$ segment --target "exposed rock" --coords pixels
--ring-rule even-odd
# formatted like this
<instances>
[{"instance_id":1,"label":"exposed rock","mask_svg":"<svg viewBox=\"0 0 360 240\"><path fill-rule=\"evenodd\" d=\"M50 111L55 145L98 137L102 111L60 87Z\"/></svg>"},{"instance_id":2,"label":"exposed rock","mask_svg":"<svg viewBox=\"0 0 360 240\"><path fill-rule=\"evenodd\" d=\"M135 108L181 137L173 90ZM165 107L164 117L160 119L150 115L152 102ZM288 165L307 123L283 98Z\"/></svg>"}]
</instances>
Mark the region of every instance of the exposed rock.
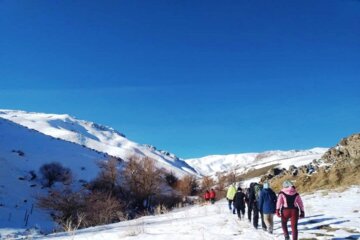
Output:
<instances>
[{"instance_id":1,"label":"exposed rock","mask_svg":"<svg viewBox=\"0 0 360 240\"><path fill-rule=\"evenodd\" d=\"M359 161L360 161L360 134L354 134L346 138L343 138L335 147L331 148L323 155L322 159L324 159L326 163L347 162L353 163Z\"/></svg>"}]
</instances>

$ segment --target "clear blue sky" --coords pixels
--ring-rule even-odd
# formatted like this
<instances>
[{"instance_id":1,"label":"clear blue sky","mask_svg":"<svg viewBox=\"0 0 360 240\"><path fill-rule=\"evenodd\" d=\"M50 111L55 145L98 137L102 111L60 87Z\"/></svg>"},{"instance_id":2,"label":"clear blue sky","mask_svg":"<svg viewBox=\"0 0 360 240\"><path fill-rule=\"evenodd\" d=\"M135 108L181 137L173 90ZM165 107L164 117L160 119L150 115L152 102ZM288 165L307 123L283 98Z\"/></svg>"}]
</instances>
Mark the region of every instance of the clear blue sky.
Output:
<instances>
[{"instance_id":1,"label":"clear blue sky","mask_svg":"<svg viewBox=\"0 0 360 240\"><path fill-rule=\"evenodd\" d=\"M360 0L306 0L292 1L286 0L182 1L90 1L54 0L34 1L0 0L0 108L53 113L67 113L82 119L93 121L113 127L127 135L129 139L142 143L148 143L170 151L184 158L218 154L253 152L276 149L304 149L319 146L333 146L343 137L360 131Z\"/></svg>"}]
</instances>

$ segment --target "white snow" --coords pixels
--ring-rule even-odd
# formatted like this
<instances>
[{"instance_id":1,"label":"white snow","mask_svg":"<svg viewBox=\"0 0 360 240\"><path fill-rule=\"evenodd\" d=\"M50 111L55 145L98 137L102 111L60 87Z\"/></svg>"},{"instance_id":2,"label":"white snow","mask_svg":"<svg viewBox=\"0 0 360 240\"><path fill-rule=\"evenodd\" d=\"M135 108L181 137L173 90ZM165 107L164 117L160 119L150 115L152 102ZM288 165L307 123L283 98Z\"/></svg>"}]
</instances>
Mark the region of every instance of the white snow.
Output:
<instances>
[{"instance_id":1,"label":"white snow","mask_svg":"<svg viewBox=\"0 0 360 240\"><path fill-rule=\"evenodd\" d=\"M68 233L62 233L45 236L39 239L68 240L96 240L129 239L135 240L152 239L160 240L175 239L183 240L202 239L220 240L243 239L255 239L260 240L283 239L282 231L279 219L275 216L274 234L271 235L260 229L254 229L247 219L239 220L229 211L226 200L220 200L213 205L193 206L184 208L161 215L143 217L138 219L104 226L100 226L76 231ZM359 216L360 206L358 202L360 195L360 186L355 186L343 192L335 192L327 193L325 190L308 195L302 197L305 204L306 217L299 220L299 239L309 238L316 239L358 239L360 236L360 220ZM320 229L328 224L333 230ZM291 232L290 225L288 230Z\"/></svg>"},{"instance_id":2,"label":"white snow","mask_svg":"<svg viewBox=\"0 0 360 240\"><path fill-rule=\"evenodd\" d=\"M315 148L308 150L301 150L279 151L269 151L261 153L246 153L242 154L220 155L214 155L201 158L190 159L184 160L197 171L203 175L209 176L215 174L216 172L233 171L235 170L238 174L243 173L252 169L256 169L276 164L278 167L287 168L291 165L300 166L305 165L316 159L320 159L323 154L329 149L326 148Z\"/></svg>"},{"instance_id":3,"label":"white snow","mask_svg":"<svg viewBox=\"0 0 360 240\"><path fill-rule=\"evenodd\" d=\"M35 203L35 197L39 195L44 194L46 190L42 189L38 171L44 163L59 162L65 167L69 167L75 174L77 180L82 179L88 181L96 177L98 170L96 163L100 160L106 159L105 155L83 147L77 144L55 139L18 125L9 121L0 118L0 162L1 166L0 175L0 202L3 206L0 207L0 226L5 226L9 228L22 229L37 226L45 230L51 230L54 226L48 214L36 208ZM27 226L24 220L26 212L30 212L33 207L33 211L29 218ZM39 177L31 181L30 171L34 171ZM16 151L22 151L25 156L20 156ZM20 180L21 176L25 180Z\"/></svg>"},{"instance_id":4,"label":"white snow","mask_svg":"<svg viewBox=\"0 0 360 240\"><path fill-rule=\"evenodd\" d=\"M0 117L11 121L26 127L40 132L46 135L82 145L95 150L117 157L124 159L125 161L134 156L139 158L146 157L156 160L158 167L164 168L179 176L187 175L188 173L195 174L192 168L183 161L170 154L168 156L159 151L145 145L138 144L127 139L124 135L113 129L96 123L80 120L77 119L66 114L53 114L37 113L12 110L0 110Z\"/></svg>"}]
</instances>

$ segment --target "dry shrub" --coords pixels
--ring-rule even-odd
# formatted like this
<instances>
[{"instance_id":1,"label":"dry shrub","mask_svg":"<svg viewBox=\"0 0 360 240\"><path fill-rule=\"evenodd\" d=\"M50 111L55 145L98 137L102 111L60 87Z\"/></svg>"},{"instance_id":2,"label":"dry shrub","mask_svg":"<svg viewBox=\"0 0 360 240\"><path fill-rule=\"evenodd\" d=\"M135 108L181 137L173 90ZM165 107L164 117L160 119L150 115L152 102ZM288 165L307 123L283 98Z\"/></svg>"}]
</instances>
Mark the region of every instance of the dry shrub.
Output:
<instances>
[{"instance_id":1,"label":"dry shrub","mask_svg":"<svg viewBox=\"0 0 360 240\"><path fill-rule=\"evenodd\" d=\"M223 173L218 173L216 174L217 178L217 187L216 185L217 197L220 198L224 198L226 195L227 188L228 184L227 175Z\"/></svg>"},{"instance_id":2,"label":"dry shrub","mask_svg":"<svg viewBox=\"0 0 360 240\"><path fill-rule=\"evenodd\" d=\"M206 192L204 191L209 190L214 187L215 183L215 181L212 177L206 176L202 178L201 183L201 192Z\"/></svg>"},{"instance_id":3,"label":"dry shrub","mask_svg":"<svg viewBox=\"0 0 360 240\"><path fill-rule=\"evenodd\" d=\"M110 160L98 162L98 165L100 169L100 171L96 179L93 180L87 187L92 191L101 192L114 195L118 195L119 190L120 186L120 181L121 173L119 169L120 163L119 159L113 158L108 159Z\"/></svg>"},{"instance_id":4,"label":"dry shrub","mask_svg":"<svg viewBox=\"0 0 360 240\"><path fill-rule=\"evenodd\" d=\"M74 192L69 189L52 191L49 195L38 198L38 207L45 209L50 211L53 218L66 232L75 229L117 222L123 219L124 205L117 199L110 195L106 196L105 194L98 192L90 192L83 190L78 192Z\"/></svg>"},{"instance_id":5,"label":"dry shrub","mask_svg":"<svg viewBox=\"0 0 360 240\"><path fill-rule=\"evenodd\" d=\"M56 182L61 182L65 184L69 184L72 180L72 174L70 169L62 166L63 165L57 162L53 162L51 163L45 164L40 167L40 174L42 175L42 179L44 187L50 187Z\"/></svg>"},{"instance_id":6,"label":"dry shrub","mask_svg":"<svg viewBox=\"0 0 360 240\"><path fill-rule=\"evenodd\" d=\"M175 175L173 172L167 173L166 171L165 175L165 179L167 183L170 187L175 188L179 179Z\"/></svg>"},{"instance_id":7,"label":"dry shrub","mask_svg":"<svg viewBox=\"0 0 360 240\"><path fill-rule=\"evenodd\" d=\"M49 210L54 221L56 222L66 230L65 227L68 229L73 228L78 225L79 221L78 216L82 216L82 214L85 210L85 195L83 191L75 192L69 189L65 189L63 190L56 190L52 191L49 195L40 197L37 200L37 207L44 209ZM71 226L68 224L71 223Z\"/></svg>"},{"instance_id":8,"label":"dry shrub","mask_svg":"<svg viewBox=\"0 0 360 240\"><path fill-rule=\"evenodd\" d=\"M127 164L123 171L123 175L130 192L140 206L142 201L152 195L154 195L160 191L162 183L164 182L162 178L162 173L164 172L157 168L156 168L154 160L146 157L142 159L135 158L131 158Z\"/></svg>"},{"instance_id":9,"label":"dry shrub","mask_svg":"<svg viewBox=\"0 0 360 240\"><path fill-rule=\"evenodd\" d=\"M199 189L197 181L195 177L194 176L186 175L178 181L176 188L182 195L183 196L193 196L197 194Z\"/></svg>"},{"instance_id":10,"label":"dry shrub","mask_svg":"<svg viewBox=\"0 0 360 240\"><path fill-rule=\"evenodd\" d=\"M161 205L167 209L171 209L179 205L182 201L182 197L177 194L172 194L170 195L161 195L157 196L157 205Z\"/></svg>"},{"instance_id":11,"label":"dry shrub","mask_svg":"<svg viewBox=\"0 0 360 240\"><path fill-rule=\"evenodd\" d=\"M106 196L106 195L100 192L93 192L87 196L86 200L85 215L85 219L84 221L87 226L94 226L102 224L107 224L117 222L125 219L124 213L124 205L119 200L114 197L110 195Z\"/></svg>"}]
</instances>

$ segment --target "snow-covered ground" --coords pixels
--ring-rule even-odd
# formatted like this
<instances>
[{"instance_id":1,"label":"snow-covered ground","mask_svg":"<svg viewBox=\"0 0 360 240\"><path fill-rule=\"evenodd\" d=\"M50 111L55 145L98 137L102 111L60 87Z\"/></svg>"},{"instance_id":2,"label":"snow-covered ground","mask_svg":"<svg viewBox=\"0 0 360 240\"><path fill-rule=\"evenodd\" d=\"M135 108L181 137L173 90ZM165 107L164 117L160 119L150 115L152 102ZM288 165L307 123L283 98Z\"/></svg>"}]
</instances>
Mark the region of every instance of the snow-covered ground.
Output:
<instances>
[{"instance_id":1,"label":"snow-covered ground","mask_svg":"<svg viewBox=\"0 0 360 240\"><path fill-rule=\"evenodd\" d=\"M9 228L20 231L29 227L37 226L44 230L51 230L55 226L47 213L36 208L36 197L46 193L46 189L42 189L42 186L38 171L41 166L46 163L57 162L61 162L62 165L71 169L77 181L82 180L89 181L96 177L98 170L97 161L107 159L107 157L102 154L83 147L77 144L55 139L18 125L14 123L0 118L0 162L1 166L0 171L0 229ZM37 175L35 178L31 172ZM26 215L29 216L26 222Z\"/></svg>"},{"instance_id":2,"label":"snow-covered ground","mask_svg":"<svg viewBox=\"0 0 360 240\"><path fill-rule=\"evenodd\" d=\"M134 220L80 230L69 233L62 233L44 236L35 239L67 240L101 240L130 239L134 240L153 239L159 240L164 239L180 240L207 239L211 240L240 239L245 239L249 240L254 239L260 240L283 239L282 230L280 225L279 218L275 217L274 235L270 235L260 229L255 230L247 219L243 220L239 220L229 211L226 200L220 200L213 205L195 206L191 206L161 215L144 217ZM360 186L354 186L343 192L333 192L321 191L308 195L302 197L305 204L306 217L299 220L299 239L360 239L360 206L359 202L360 196Z\"/></svg>"}]
</instances>

